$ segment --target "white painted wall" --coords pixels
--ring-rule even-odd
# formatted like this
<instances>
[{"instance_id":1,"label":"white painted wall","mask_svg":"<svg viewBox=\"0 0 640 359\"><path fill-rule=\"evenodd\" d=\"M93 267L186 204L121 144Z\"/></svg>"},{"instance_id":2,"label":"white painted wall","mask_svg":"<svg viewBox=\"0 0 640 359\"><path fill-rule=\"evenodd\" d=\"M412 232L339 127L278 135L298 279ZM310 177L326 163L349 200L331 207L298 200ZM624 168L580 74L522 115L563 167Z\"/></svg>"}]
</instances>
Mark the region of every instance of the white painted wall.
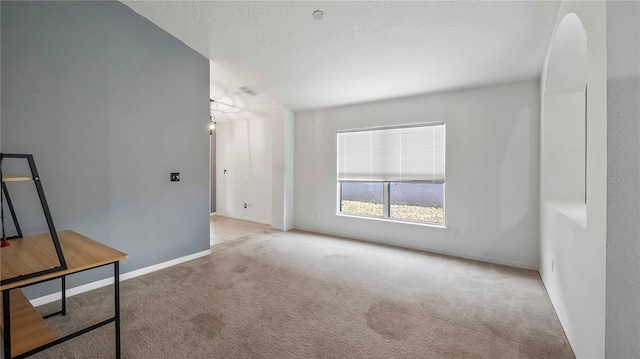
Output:
<instances>
[{"instance_id":1,"label":"white painted wall","mask_svg":"<svg viewBox=\"0 0 640 359\"><path fill-rule=\"evenodd\" d=\"M287 231L293 229L294 215L293 193L294 169L294 117L292 112L283 109L280 115L275 117L272 122L273 126L273 137L272 141L273 149L272 155L273 157L273 179L272 228L281 231Z\"/></svg>"},{"instance_id":2,"label":"white painted wall","mask_svg":"<svg viewBox=\"0 0 640 359\"><path fill-rule=\"evenodd\" d=\"M585 98L584 91L556 94L547 97L545 103L547 114L547 120L545 124L545 135L543 139L545 148L544 158L546 175L544 181L545 195L547 199L577 207L586 215L585 206Z\"/></svg>"},{"instance_id":3,"label":"white painted wall","mask_svg":"<svg viewBox=\"0 0 640 359\"><path fill-rule=\"evenodd\" d=\"M300 113L295 115L295 228L348 237L527 268L536 269L538 264L539 138L539 80L531 80L498 86L406 98ZM340 130L423 122L445 121L447 125L446 221L449 229L444 229L420 225L336 216L336 132ZM453 229L460 229L461 238L454 238Z\"/></svg>"},{"instance_id":4,"label":"white painted wall","mask_svg":"<svg viewBox=\"0 0 640 359\"><path fill-rule=\"evenodd\" d=\"M640 358L640 283L640 202L640 2L607 2L607 40L608 100L607 106L608 118L607 134L608 138L607 240L606 299L606 328L605 353L607 358Z\"/></svg>"},{"instance_id":5,"label":"white painted wall","mask_svg":"<svg viewBox=\"0 0 640 359\"><path fill-rule=\"evenodd\" d=\"M295 222L295 115L291 112L287 111L285 120L284 133L284 140L285 144L284 149L284 179L285 177L284 186L284 221L283 230L286 231L294 228Z\"/></svg>"},{"instance_id":6,"label":"white painted wall","mask_svg":"<svg viewBox=\"0 0 640 359\"><path fill-rule=\"evenodd\" d=\"M249 96L236 89L246 83L215 62L210 61L210 98L215 100L213 113L217 122L216 131L216 210L218 215L269 224L275 229L287 230L292 228L293 212L291 203L293 195L293 113L265 95Z\"/></svg>"},{"instance_id":7,"label":"white painted wall","mask_svg":"<svg viewBox=\"0 0 640 359\"><path fill-rule=\"evenodd\" d=\"M272 186L271 145L271 133L272 127L268 118L256 117L218 123L216 130L217 134L216 140L217 172L216 180L217 214L223 216L269 224L271 224ZM243 204L247 202L247 209Z\"/></svg>"},{"instance_id":8,"label":"white painted wall","mask_svg":"<svg viewBox=\"0 0 640 359\"><path fill-rule=\"evenodd\" d=\"M549 68L548 62L554 55L549 51L541 80L541 148L540 259L539 270L544 283L576 356L580 358L604 358L605 318L605 281L607 173L606 55L605 2L576 2L568 1L561 4L554 32L554 36L564 16L573 12L579 17L586 32L588 45L586 68L588 82L587 169L587 205L575 200L571 194L567 201L554 188L554 182L561 180L567 171L562 166L577 166L570 159L555 155L558 147L571 147L570 143L561 141L571 138L570 128L557 123L569 116L568 112L575 108L574 116L581 117L579 95L561 94L555 86L547 86L554 74ZM563 78L564 83L573 82L571 78ZM569 65L580 66L580 60Z\"/></svg>"},{"instance_id":9,"label":"white painted wall","mask_svg":"<svg viewBox=\"0 0 640 359\"><path fill-rule=\"evenodd\" d=\"M215 130L211 132L209 144L210 150L210 173L209 177L210 181L210 210L212 214L216 212L216 166L216 134Z\"/></svg>"}]
</instances>

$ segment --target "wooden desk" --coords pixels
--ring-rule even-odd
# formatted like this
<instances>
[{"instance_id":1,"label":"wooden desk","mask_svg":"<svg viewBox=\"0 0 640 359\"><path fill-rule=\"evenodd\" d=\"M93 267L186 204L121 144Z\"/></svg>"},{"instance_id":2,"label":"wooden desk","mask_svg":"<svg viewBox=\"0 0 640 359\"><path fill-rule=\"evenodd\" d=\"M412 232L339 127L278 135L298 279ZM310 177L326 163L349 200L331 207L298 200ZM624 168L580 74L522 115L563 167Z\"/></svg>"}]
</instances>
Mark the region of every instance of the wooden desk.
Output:
<instances>
[{"instance_id":1,"label":"wooden desk","mask_svg":"<svg viewBox=\"0 0 640 359\"><path fill-rule=\"evenodd\" d=\"M119 277L119 261L128 258L126 254L72 231L57 232L60 243L67 265L67 269L2 285L2 317L0 328L3 332L5 357L9 359L26 357L107 324L114 322L116 326L116 358L120 357ZM59 338L46 322L31 305L19 288L41 282L58 278L62 278L62 310L51 315L66 314L65 276L85 270L102 266L114 264L115 316L111 318L67 336ZM60 264L49 233L10 240L11 245L0 249L1 260L0 265L0 278L5 279L56 267Z\"/></svg>"}]
</instances>

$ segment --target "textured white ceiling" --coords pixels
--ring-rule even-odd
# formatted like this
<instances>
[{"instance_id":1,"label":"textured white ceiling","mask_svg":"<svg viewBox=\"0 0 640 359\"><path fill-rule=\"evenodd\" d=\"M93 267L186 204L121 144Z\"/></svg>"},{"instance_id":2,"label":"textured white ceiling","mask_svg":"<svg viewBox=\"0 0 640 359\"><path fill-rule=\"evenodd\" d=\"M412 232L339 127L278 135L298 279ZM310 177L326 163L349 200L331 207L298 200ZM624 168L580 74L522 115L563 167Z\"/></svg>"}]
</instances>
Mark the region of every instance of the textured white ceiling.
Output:
<instances>
[{"instance_id":1,"label":"textured white ceiling","mask_svg":"<svg viewBox=\"0 0 640 359\"><path fill-rule=\"evenodd\" d=\"M216 83L228 89L246 85L295 111L347 104L476 86L534 77L540 75L559 6L557 2L541 1L516 2L498 1L346 2L268 1L246 2L143 1L123 1L126 5L215 62L217 66L233 73L237 83ZM325 20L314 21L311 14L316 8L325 11Z\"/></svg>"}]
</instances>

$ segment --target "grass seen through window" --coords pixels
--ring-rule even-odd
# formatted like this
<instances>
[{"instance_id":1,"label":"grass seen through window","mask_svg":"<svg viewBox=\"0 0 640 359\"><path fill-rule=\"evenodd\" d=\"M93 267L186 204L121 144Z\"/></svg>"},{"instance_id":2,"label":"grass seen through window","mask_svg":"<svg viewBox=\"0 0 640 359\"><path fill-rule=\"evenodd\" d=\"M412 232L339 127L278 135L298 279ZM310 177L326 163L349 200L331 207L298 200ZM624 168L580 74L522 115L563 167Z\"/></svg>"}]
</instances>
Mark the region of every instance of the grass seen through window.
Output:
<instances>
[{"instance_id":1,"label":"grass seen through window","mask_svg":"<svg viewBox=\"0 0 640 359\"><path fill-rule=\"evenodd\" d=\"M444 223L444 212L443 208L418 206L414 205L392 205L390 207L392 218L400 218L410 220L421 221L435 223ZM383 216L383 204L358 201L342 200L342 213L351 214L356 214L372 216Z\"/></svg>"}]
</instances>

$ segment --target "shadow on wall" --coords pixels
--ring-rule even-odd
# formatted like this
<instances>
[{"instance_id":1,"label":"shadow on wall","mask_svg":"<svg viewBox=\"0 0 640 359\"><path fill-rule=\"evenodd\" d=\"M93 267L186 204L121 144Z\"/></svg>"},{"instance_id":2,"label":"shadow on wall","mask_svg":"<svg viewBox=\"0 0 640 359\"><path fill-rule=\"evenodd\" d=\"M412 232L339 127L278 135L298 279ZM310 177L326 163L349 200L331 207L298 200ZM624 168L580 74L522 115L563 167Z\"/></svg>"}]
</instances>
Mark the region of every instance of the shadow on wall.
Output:
<instances>
[{"instance_id":1,"label":"shadow on wall","mask_svg":"<svg viewBox=\"0 0 640 359\"><path fill-rule=\"evenodd\" d=\"M504 228L511 228L530 215L531 208L537 208L538 191L532 189L538 187L531 183L532 172L536 171L531 164L537 162L535 150L539 146L532 147L533 138L529 133L536 133L536 129L539 125L537 121L532 121L532 110L528 107L523 107L516 116L511 128L505 128L508 140L502 153L499 178L500 225Z\"/></svg>"}]
</instances>

